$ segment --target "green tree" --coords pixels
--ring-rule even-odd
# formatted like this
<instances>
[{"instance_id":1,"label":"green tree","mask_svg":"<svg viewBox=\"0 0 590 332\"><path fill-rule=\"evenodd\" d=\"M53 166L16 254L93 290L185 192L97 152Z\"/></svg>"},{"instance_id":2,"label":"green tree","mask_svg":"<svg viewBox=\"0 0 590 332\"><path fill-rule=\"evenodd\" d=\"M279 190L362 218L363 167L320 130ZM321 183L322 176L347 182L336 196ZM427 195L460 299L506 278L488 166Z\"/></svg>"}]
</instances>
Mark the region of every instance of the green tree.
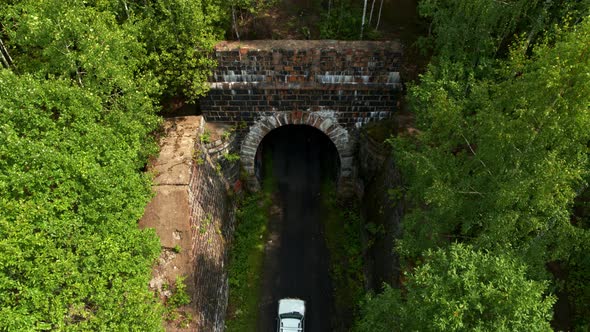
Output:
<instances>
[{"instance_id":1,"label":"green tree","mask_svg":"<svg viewBox=\"0 0 590 332\"><path fill-rule=\"evenodd\" d=\"M30 74L39 80L52 79L66 79L83 90L99 97L102 103L96 109L105 122L109 123L120 132L122 141L128 144L137 144L136 139L143 137L158 125L159 120L155 115L156 110L154 99L160 95L160 89L151 72L142 70L147 62L147 55L140 41L135 36L137 32L133 26L119 27L113 13L98 10L75 0L62 1L58 0L36 1L23 0L0 9L0 19L3 23L3 32L8 38L4 41L10 49L14 62L15 74ZM138 146L137 152L142 155L141 164L150 152L146 143L143 147Z\"/></svg>"},{"instance_id":2,"label":"green tree","mask_svg":"<svg viewBox=\"0 0 590 332\"><path fill-rule=\"evenodd\" d=\"M144 150L146 132L151 128L123 123L130 120L120 110L112 109L107 117L100 112L103 100L96 94L71 85L69 79L40 81L29 75L18 76L7 70L1 70L0 75L0 291L0 329L10 331L54 330L133 330L152 331L161 329L160 311L147 285L151 277L151 266L159 252L159 242L153 231L141 231L136 227L150 196L150 179L137 171L144 161L138 150ZM121 129L130 126L138 130L133 134Z\"/></svg>"},{"instance_id":3,"label":"green tree","mask_svg":"<svg viewBox=\"0 0 590 332\"><path fill-rule=\"evenodd\" d=\"M354 40L359 40L361 33L363 15L363 6L362 2L346 0L336 0L330 3L330 10L322 12L322 19L319 24L320 38L325 39ZM371 30L365 32L366 35Z\"/></svg>"},{"instance_id":4,"label":"green tree","mask_svg":"<svg viewBox=\"0 0 590 332\"><path fill-rule=\"evenodd\" d=\"M523 41L521 45L525 51L548 34L552 34L556 27L566 24L571 21L579 22L590 13L590 0L552 0L548 1L532 0L509 0L505 1L485 0L462 1L458 0L421 0L418 5L420 14L430 21L429 37L420 39L420 44L433 48L435 57L432 62L438 66L441 62L450 62L463 68L457 72L437 73L448 78L452 77L460 83L468 81L471 74L481 79L492 75L497 60L505 57L508 47L514 43L516 36L522 36Z\"/></svg>"},{"instance_id":5,"label":"green tree","mask_svg":"<svg viewBox=\"0 0 590 332\"><path fill-rule=\"evenodd\" d=\"M275 6L280 1L276 0L229 0L223 2L226 17L231 17L231 23L228 19L225 23L232 26L226 30L231 30L233 37L239 40L241 39L241 27L245 22L254 20L258 14Z\"/></svg>"},{"instance_id":6,"label":"green tree","mask_svg":"<svg viewBox=\"0 0 590 332\"><path fill-rule=\"evenodd\" d=\"M537 45L530 57L523 51L522 44L516 44L510 53L510 59L503 62L493 76L484 80L471 77L467 84L469 91L465 91L465 83L452 80L456 73L444 73L462 70L460 65L447 63L426 74L421 84L409 92L420 130L415 142L404 138L394 140L396 151L409 182L408 195L417 207L403 221L404 235L400 248L404 254L416 257L425 249L463 240L491 250L515 249L526 257L540 275L547 260L566 259L577 233L586 232L570 223L570 210L577 192L585 185L584 179L588 174L587 143L590 139L590 87L586 76L590 68L590 57L586 56L590 42L590 21L585 21L560 32L553 40Z\"/></svg>"},{"instance_id":7,"label":"green tree","mask_svg":"<svg viewBox=\"0 0 590 332\"><path fill-rule=\"evenodd\" d=\"M3 24L3 32L9 38L5 42L10 46L17 73L30 73L41 79L52 78L68 78L78 85L101 95L104 99L121 97L131 89L138 89L137 80L146 81L141 87L148 93L157 94L158 90L148 75L144 76L138 72L146 60L146 53L141 42L137 40L138 31L131 26L120 27L113 13L86 6L81 1L73 0L60 1L56 0L41 1L23 0L4 8L0 13Z\"/></svg>"},{"instance_id":8,"label":"green tree","mask_svg":"<svg viewBox=\"0 0 590 332\"><path fill-rule=\"evenodd\" d=\"M215 43L223 37L223 31L218 27L224 13L218 1L177 0L171 1L158 0L151 3L140 12L142 23L142 40L146 43L150 58L150 68L155 72L168 95L184 94L189 101L194 101L208 91L207 79L216 63L209 55Z\"/></svg>"},{"instance_id":9,"label":"green tree","mask_svg":"<svg viewBox=\"0 0 590 332\"><path fill-rule=\"evenodd\" d=\"M425 252L423 264L407 275L404 292L385 286L383 293L372 297L368 297L363 306L364 317L357 323L355 330L359 332L392 331L550 331L551 308L555 298L543 296L547 287L546 283L528 280L525 273L526 267L516 259L508 255L496 255L474 250L470 247L455 243L446 249Z\"/></svg>"},{"instance_id":10,"label":"green tree","mask_svg":"<svg viewBox=\"0 0 590 332\"><path fill-rule=\"evenodd\" d=\"M511 266L508 275L537 280L549 278L545 264L556 260L571 270L571 276L565 283L567 289L575 289L571 295L579 316L584 312L578 304L587 298L587 289L579 277L587 268L587 261L582 258L590 233L584 223L572 221L572 207L577 196L586 190L589 176L588 143L590 139L590 87L588 83L590 35L589 1L492 1L422 0L420 4L420 12L431 20L431 40L434 52L433 60L419 84L411 86L408 97L411 109L415 112L417 133L412 137L398 137L390 140L407 185L405 197L411 206L402 223L403 235L396 246L407 270L415 262L424 262L409 275L403 291L386 288L383 294L372 298L365 305L359 327L360 331L420 330L547 330L550 301L542 300L543 287L535 286L535 297L523 301L531 308L539 308L539 316L530 317L531 326L503 325L485 327L474 323L502 313L520 314L517 307L507 309L506 303L480 298L484 303L474 304L466 300L455 301L454 295L477 298L489 280L496 291L500 280L493 282L495 274L512 281L496 268ZM455 283L456 264L451 262L458 259L472 267L463 269ZM457 306L470 304L469 317ZM502 319L489 319L490 322L505 323ZM465 243L463 248L453 243Z\"/></svg>"},{"instance_id":11,"label":"green tree","mask_svg":"<svg viewBox=\"0 0 590 332\"><path fill-rule=\"evenodd\" d=\"M421 15L431 20L431 28L432 40L437 56L474 66L483 58L492 58L510 35L514 32L521 21L527 19L527 14L539 4L540 0L514 0L502 1L480 0L468 1L446 0L422 0L419 4L419 10Z\"/></svg>"},{"instance_id":12,"label":"green tree","mask_svg":"<svg viewBox=\"0 0 590 332\"><path fill-rule=\"evenodd\" d=\"M224 32L223 25L227 19L227 4L216 0L174 0L170 1L158 0L149 2L136 0L125 1L113 0L92 0L91 3L102 11L114 13L125 29L136 29L132 32L140 42L144 43L147 54L147 63L145 68L155 74L161 87L167 96L182 95L193 102L208 91L207 79L216 64L209 54L216 42L222 39Z\"/></svg>"},{"instance_id":13,"label":"green tree","mask_svg":"<svg viewBox=\"0 0 590 332\"><path fill-rule=\"evenodd\" d=\"M153 231L140 231L137 222L151 196L150 177L140 172L148 156L157 150L151 134L159 124L154 104L161 91L153 75L145 69L150 60L134 25L119 25L115 13L97 9L80 1L26 1L14 1L0 10L3 40L13 59L12 71L0 71L0 229L0 330L14 331L33 330L135 330L150 331L161 330L161 309L147 286L151 275L151 267L159 252L159 242Z\"/></svg>"}]
</instances>

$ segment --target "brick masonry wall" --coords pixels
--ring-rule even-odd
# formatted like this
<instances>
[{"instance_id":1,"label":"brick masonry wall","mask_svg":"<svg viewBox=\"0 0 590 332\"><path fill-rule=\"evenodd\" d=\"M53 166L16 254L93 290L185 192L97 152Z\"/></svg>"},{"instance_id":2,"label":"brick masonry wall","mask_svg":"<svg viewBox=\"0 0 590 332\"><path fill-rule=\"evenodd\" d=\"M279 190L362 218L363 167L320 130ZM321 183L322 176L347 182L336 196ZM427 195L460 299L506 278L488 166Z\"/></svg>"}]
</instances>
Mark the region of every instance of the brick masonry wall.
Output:
<instances>
[{"instance_id":1,"label":"brick masonry wall","mask_svg":"<svg viewBox=\"0 0 590 332\"><path fill-rule=\"evenodd\" d=\"M395 241L401 235L401 223L404 213L403 200L392 201L389 189L400 189L403 185L401 175L396 166L394 157L389 146L376 141L362 131L359 140L359 150L358 154L359 170L359 184L362 198L361 211L365 223L372 223L382 230L373 237L372 245L367 249L365 267L368 283L368 287L375 291L380 291L384 282L395 287L399 287L401 274L399 266L399 259L394 250Z\"/></svg>"},{"instance_id":2,"label":"brick masonry wall","mask_svg":"<svg viewBox=\"0 0 590 332\"><path fill-rule=\"evenodd\" d=\"M244 135L242 131L236 130L232 130L229 134L227 138L221 138L212 142L203 145L203 146L216 168L220 168L221 173L226 180L231 184L235 184L239 177L240 165L239 160L228 160L228 156L239 156L240 150L240 144L242 141Z\"/></svg>"},{"instance_id":3,"label":"brick masonry wall","mask_svg":"<svg viewBox=\"0 0 590 332\"><path fill-rule=\"evenodd\" d=\"M338 115L338 120L341 125L347 127L359 127L371 121L386 118L397 108L401 87L399 73L401 66L402 47L397 41L381 42L359 41L354 42L334 41L267 41L223 42L216 46L215 55L219 65L210 79L211 90L208 95L201 100L201 110L208 121L234 123L244 121L250 124L261 116L267 116L275 112L334 110Z\"/></svg>"},{"instance_id":4,"label":"brick masonry wall","mask_svg":"<svg viewBox=\"0 0 590 332\"><path fill-rule=\"evenodd\" d=\"M163 251L157 264L154 268L150 286L165 303L172 294L166 285L173 285L178 276L184 277L191 303L180 308L185 317L193 317L187 322L178 321L166 322L166 331L223 331L228 297L227 269L229 240L233 235L235 205L228 193L229 184L223 176L224 170L218 171L216 163L209 154L209 150L202 145L199 138L203 132L204 122L202 117L191 116L166 119L164 126L165 135L160 139L160 155L150 166L150 171L155 174L154 183L155 196L146 208L144 215L139 223L141 228L153 228L160 239ZM229 146L236 144L231 136Z\"/></svg>"},{"instance_id":5,"label":"brick masonry wall","mask_svg":"<svg viewBox=\"0 0 590 332\"><path fill-rule=\"evenodd\" d=\"M194 264L194 277L195 291L193 297L193 305L199 314L197 327L197 331L223 331L228 297L228 280L227 271L229 243L233 235L235 217L234 213L235 209L234 201L228 195L230 186L223 176L223 167L220 173L216 162L212 159L208 149L196 139L195 144L194 162L191 169L188 189L189 199L192 251L192 260Z\"/></svg>"}]
</instances>

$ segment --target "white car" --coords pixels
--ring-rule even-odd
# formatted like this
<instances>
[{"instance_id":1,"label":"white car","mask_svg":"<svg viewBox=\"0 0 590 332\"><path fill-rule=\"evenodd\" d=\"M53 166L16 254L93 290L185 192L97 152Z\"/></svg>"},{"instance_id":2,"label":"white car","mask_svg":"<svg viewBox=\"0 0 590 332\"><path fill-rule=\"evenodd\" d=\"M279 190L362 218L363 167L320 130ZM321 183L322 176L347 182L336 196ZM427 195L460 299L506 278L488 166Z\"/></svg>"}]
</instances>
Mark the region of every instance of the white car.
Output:
<instances>
[{"instance_id":1,"label":"white car","mask_svg":"<svg viewBox=\"0 0 590 332\"><path fill-rule=\"evenodd\" d=\"M304 332L305 303L303 300L292 298L286 298L279 300L278 311L278 323L277 332Z\"/></svg>"}]
</instances>

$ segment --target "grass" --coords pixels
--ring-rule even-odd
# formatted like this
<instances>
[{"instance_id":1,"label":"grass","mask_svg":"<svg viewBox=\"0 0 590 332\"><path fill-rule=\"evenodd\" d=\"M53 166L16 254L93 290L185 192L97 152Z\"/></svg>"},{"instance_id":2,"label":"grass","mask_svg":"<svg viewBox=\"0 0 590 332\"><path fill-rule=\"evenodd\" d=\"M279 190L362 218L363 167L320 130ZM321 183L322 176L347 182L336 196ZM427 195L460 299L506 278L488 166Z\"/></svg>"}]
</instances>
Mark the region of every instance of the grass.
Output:
<instances>
[{"instance_id":1,"label":"grass","mask_svg":"<svg viewBox=\"0 0 590 332\"><path fill-rule=\"evenodd\" d=\"M330 259L330 269L335 301L335 318L332 323L335 330L347 330L352 323L357 311L357 306L365 294L364 285L365 280L363 270L363 246L361 236L362 222L355 205L344 202L337 199L334 184L323 184L322 189L322 219L324 223L326 245L329 251Z\"/></svg>"},{"instance_id":2,"label":"grass","mask_svg":"<svg viewBox=\"0 0 590 332\"><path fill-rule=\"evenodd\" d=\"M265 176L263 188L260 192L249 194L239 202L236 214L237 221L232 246L230 250L229 277L229 297L228 316L226 320L226 331L255 331L258 319L258 310L260 299L260 291L264 256L265 242L267 234L267 226L271 201L271 194L275 185L272 174L272 160L269 156L264 165L271 171Z\"/></svg>"},{"instance_id":3,"label":"grass","mask_svg":"<svg viewBox=\"0 0 590 332\"><path fill-rule=\"evenodd\" d=\"M226 324L226 331L255 331L258 317L258 307L260 291L262 266L264 258L264 243L267 231L268 214L270 203L270 196L263 192L259 192L245 197L240 204L237 214L237 224L230 254L229 277L229 288L230 286L228 317Z\"/></svg>"}]
</instances>

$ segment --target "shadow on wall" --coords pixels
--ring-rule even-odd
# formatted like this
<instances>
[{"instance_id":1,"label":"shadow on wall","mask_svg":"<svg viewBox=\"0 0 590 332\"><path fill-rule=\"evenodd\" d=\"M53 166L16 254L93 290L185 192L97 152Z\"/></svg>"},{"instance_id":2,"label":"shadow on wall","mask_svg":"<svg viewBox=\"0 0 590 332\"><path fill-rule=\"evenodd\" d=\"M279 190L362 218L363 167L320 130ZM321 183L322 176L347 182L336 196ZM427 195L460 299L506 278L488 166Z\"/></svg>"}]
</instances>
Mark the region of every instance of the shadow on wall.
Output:
<instances>
[{"instance_id":1,"label":"shadow on wall","mask_svg":"<svg viewBox=\"0 0 590 332\"><path fill-rule=\"evenodd\" d=\"M210 299L205 301L200 301L196 304L199 317L195 317L197 325L197 331L205 331L220 332L224 330L224 326L227 296L228 290L227 272L224 267L226 263L208 256L199 254L195 259L195 272L193 281L195 292L194 297L198 299ZM220 301L217 299L226 299L226 301Z\"/></svg>"}]
</instances>

